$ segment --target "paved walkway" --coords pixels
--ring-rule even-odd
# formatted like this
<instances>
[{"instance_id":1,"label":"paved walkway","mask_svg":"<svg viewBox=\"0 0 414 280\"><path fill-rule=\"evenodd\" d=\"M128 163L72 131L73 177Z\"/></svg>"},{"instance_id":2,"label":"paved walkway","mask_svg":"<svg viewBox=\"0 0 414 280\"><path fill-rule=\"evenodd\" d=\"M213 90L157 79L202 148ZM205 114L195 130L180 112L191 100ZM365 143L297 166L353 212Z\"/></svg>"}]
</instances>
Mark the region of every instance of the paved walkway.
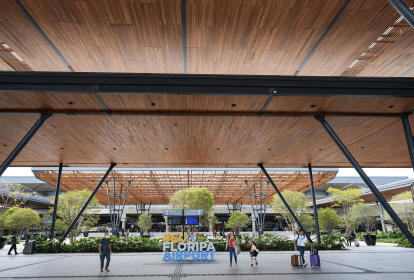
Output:
<instances>
[{"instance_id":1,"label":"paved walkway","mask_svg":"<svg viewBox=\"0 0 414 280\"><path fill-rule=\"evenodd\" d=\"M0 279L72 279L77 278L100 279L104 278L115 279L181 279L185 280L206 279L251 279L258 280L275 278L284 280L299 279L333 279L338 280L361 279L401 280L406 279L414 280L414 267L412 263L414 256L414 249L398 248L391 244L379 244L374 247L368 247L363 244L359 248L351 247L347 250L337 251L321 251L320 255L322 262L321 268L293 268L290 264L290 257L293 252L259 252L259 266L251 267L249 253L243 252L239 255L238 266L229 267L228 254L223 252L216 253L214 262L192 263L162 262L163 253L113 253L109 272L99 272L99 258L97 254L88 253L76 254L43 254L7 256L9 245L0 251ZM309 259L308 252L305 259Z\"/></svg>"}]
</instances>

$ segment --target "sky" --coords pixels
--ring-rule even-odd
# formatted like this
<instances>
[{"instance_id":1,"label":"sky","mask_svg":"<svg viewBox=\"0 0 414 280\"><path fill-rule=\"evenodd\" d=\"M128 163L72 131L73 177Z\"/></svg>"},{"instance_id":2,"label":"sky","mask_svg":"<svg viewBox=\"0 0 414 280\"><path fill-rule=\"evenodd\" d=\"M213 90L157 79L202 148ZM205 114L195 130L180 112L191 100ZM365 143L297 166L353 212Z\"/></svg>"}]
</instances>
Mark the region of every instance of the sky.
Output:
<instances>
[{"instance_id":1,"label":"sky","mask_svg":"<svg viewBox=\"0 0 414 280\"><path fill-rule=\"evenodd\" d=\"M413 168L364 168L364 170L368 176L406 176L410 178L414 177ZM34 176L32 172L30 167L9 167L2 176ZM338 171L337 177L352 176L359 176L356 171L352 168L339 168L339 173Z\"/></svg>"}]
</instances>

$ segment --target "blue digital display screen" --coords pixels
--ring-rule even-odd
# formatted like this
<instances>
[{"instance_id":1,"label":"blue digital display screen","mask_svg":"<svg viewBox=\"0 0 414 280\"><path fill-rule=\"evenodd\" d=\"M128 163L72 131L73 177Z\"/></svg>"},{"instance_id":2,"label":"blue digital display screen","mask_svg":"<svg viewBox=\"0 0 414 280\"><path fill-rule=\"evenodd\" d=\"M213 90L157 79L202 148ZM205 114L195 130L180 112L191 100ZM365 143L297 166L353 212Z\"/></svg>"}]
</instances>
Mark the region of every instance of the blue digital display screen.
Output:
<instances>
[{"instance_id":1,"label":"blue digital display screen","mask_svg":"<svg viewBox=\"0 0 414 280\"><path fill-rule=\"evenodd\" d=\"M199 223L199 217L197 216L188 216L186 217L185 218L185 225L198 225Z\"/></svg>"}]
</instances>

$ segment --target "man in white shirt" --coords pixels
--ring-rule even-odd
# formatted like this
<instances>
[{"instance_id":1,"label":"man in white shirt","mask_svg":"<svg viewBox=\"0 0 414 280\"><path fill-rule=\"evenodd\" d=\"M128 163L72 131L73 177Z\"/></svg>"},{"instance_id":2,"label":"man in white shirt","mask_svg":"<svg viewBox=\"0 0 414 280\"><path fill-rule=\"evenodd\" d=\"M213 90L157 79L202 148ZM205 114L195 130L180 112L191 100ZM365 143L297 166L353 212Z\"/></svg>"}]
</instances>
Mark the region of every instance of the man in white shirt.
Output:
<instances>
[{"instance_id":1,"label":"man in white shirt","mask_svg":"<svg viewBox=\"0 0 414 280\"><path fill-rule=\"evenodd\" d=\"M310 243L308 244L313 244L313 243L308 241L302 229L300 229L298 234L293 241L295 247L297 244L298 251L299 251L303 261L304 266L308 266L307 265L305 262L304 256L305 248L305 242Z\"/></svg>"}]
</instances>

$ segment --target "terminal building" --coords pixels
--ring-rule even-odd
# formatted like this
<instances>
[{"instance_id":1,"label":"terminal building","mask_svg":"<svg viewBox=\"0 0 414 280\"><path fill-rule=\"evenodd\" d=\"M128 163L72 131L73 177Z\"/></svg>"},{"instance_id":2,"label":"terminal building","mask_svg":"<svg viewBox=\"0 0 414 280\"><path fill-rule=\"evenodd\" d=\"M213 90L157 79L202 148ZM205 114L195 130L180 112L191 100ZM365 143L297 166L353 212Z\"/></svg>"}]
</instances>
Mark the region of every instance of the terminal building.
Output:
<instances>
[{"instance_id":1,"label":"terminal building","mask_svg":"<svg viewBox=\"0 0 414 280\"><path fill-rule=\"evenodd\" d=\"M162 178L168 173L171 177L174 173L187 178L176 185L187 186L191 183L195 186L205 186L213 189L218 187L215 181L226 172L228 177L233 172L232 182L219 180L222 188L226 188L225 182L234 185L242 184L239 193L233 192L231 198L234 194L238 198L225 201L220 198L214 207L214 214L218 219L219 223L216 228L220 229L221 225L227 221L231 213L238 211L245 213L251 217L251 221L244 230L253 230L255 226L255 219L247 188L242 183L249 175L241 172L256 172L254 171L236 171L229 169L208 170L200 168L196 170L171 169L155 170L153 176L159 179L158 185L162 186ZM52 174L57 170L50 168L32 168L35 176L19 177L12 177L4 176L0 178L3 193L8 189L3 187L5 183L19 184L32 194L24 199L28 201L24 206L32 208L42 215L48 213L55 195L56 187ZM360 177L336 177L337 169L316 169L315 175L319 172L321 177L327 177L315 184L316 204L320 207L331 207L334 203L325 190L331 187L339 189L356 188L363 190L362 198L367 203L375 203L376 199ZM163 211L169 209L168 203L152 202L151 197L147 200L139 200L133 203L126 203L121 220L120 229L128 229L133 232L137 227L136 223L139 215L143 213L150 213L154 222L152 232L179 231L175 226L166 227ZM409 190L414 180L407 177L382 177L370 177L375 185L389 202L393 195ZM288 226L278 213L273 212L269 205L275 192L270 190L268 197L264 223L264 231L282 231ZM295 173L295 183L289 182L285 189L296 189L301 188L298 183L300 175L309 180L305 169L287 169L275 171L268 170L274 174L278 174L286 179L280 179L281 183L291 177L285 174ZM101 202L99 213L100 219L93 231L105 231L111 224L108 202L104 196L99 196L104 198ZM85 185L79 184L79 178L68 178L75 170L70 170L62 183L60 193L64 193L73 189L81 190L89 188ZM136 176L135 180L141 183L145 180L145 172L139 173L141 170L131 170L127 172L136 172L142 177ZM308 198L310 207L312 206L310 189L302 191ZM86 173L92 171L78 168L76 172L82 171ZM200 228L200 231L211 231L211 228ZM310 183L302 180L303 187ZM266 183L262 192L266 192ZM128 196L135 196L131 191ZM341 215L341 209L337 210Z\"/></svg>"}]
</instances>

